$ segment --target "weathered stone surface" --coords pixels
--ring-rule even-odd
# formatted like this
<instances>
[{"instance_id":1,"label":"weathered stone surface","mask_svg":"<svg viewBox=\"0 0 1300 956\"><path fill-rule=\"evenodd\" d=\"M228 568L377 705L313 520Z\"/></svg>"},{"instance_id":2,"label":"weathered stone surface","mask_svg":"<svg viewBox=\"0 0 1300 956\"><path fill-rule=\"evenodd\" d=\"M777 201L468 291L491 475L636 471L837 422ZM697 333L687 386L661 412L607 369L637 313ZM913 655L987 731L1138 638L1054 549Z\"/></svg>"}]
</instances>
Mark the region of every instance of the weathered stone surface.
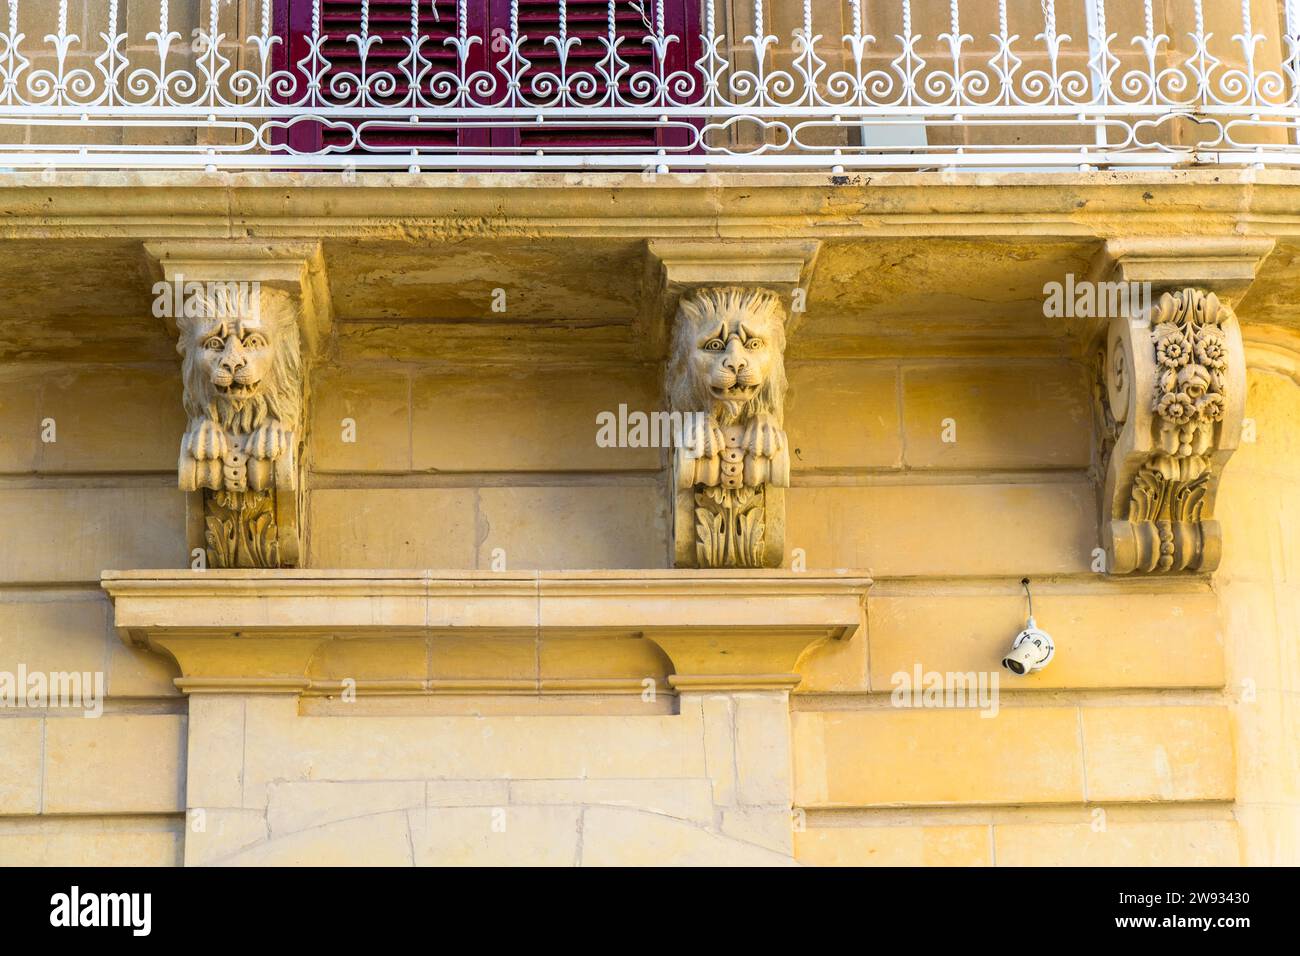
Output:
<instances>
[{"instance_id":1,"label":"weathered stone surface","mask_svg":"<svg viewBox=\"0 0 1300 956\"><path fill-rule=\"evenodd\" d=\"M628 414L660 411L659 386L652 367L624 366L581 371L536 369L440 373L416 376L413 385L411 418L412 470L446 472L601 472L659 468L665 451L659 447L606 447L599 443L599 415L608 414L617 422L622 404Z\"/></svg>"},{"instance_id":2,"label":"weathered stone surface","mask_svg":"<svg viewBox=\"0 0 1300 956\"><path fill-rule=\"evenodd\" d=\"M1004 576L1018 581L1021 576L1089 572L1096 543L1094 490L1085 480L1059 482L940 484L871 484L866 486L794 487L787 494L787 548L804 550L807 568L868 568L876 577L913 575Z\"/></svg>"},{"instance_id":3,"label":"weathered stone surface","mask_svg":"<svg viewBox=\"0 0 1300 956\"><path fill-rule=\"evenodd\" d=\"M950 363L939 365L906 364L901 371L905 463L908 467L947 469L1086 468L1091 461L1090 396L1084 366L1062 362L1017 363L1018 365Z\"/></svg>"},{"instance_id":4,"label":"weathered stone surface","mask_svg":"<svg viewBox=\"0 0 1300 956\"><path fill-rule=\"evenodd\" d=\"M57 441L40 443L36 469L42 472L108 472L171 471L175 466L174 441L184 428L184 416L176 400L180 392L180 380L174 367L75 370L29 383L40 390L38 421L26 422L24 430L35 436L41 429L40 420L54 419Z\"/></svg>"},{"instance_id":5,"label":"weathered stone surface","mask_svg":"<svg viewBox=\"0 0 1300 956\"><path fill-rule=\"evenodd\" d=\"M1234 759L1227 711L1224 707L1200 706L1081 708L1081 725L1089 801L1160 801L1231 800L1234 794Z\"/></svg>"},{"instance_id":6,"label":"weathered stone surface","mask_svg":"<svg viewBox=\"0 0 1300 956\"><path fill-rule=\"evenodd\" d=\"M324 781L272 783L268 791L267 825L272 839L278 839L289 833L327 825L338 821L421 807L425 806L425 784L419 781L390 782L380 781L344 782Z\"/></svg>"},{"instance_id":7,"label":"weathered stone surface","mask_svg":"<svg viewBox=\"0 0 1300 956\"><path fill-rule=\"evenodd\" d=\"M171 817L76 817L65 816L0 820L0 859L6 867L89 867L180 866L183 860L185 839L182 820Z\"/></svg>"},{"instance_id":8,"label":"weathered stone surface","mask_svg":"<svg viewBox=\"0 0 1300 956\"><path fill-rule=\"evenodd\" d=\"M44 813L178 813L183 809L186 717L171 715L106 715L94 720L77 717L48 718L45 730L45 750Z\"/></svg>"},{"instance_id":9,"label":"weathered stone surface","mask_svg":"<svg viewBox=\"0 0 1300 956\"><path fill-rule=\"evenodd\" d=\"M1108 822L1101 833L1089 824L1002 824L992 828L997 864L1001 866L1054 866L1066 861L1075 866L1141 867L1159 866L1186 867L1239 865L1238 826L1232 820L1214 821L1161 820L1146 822Z\"/></svg>"},{"instance_id":10,"label":"weathered stone surface","mask_svg":"<svg viewBox=\"0 0 1300 956\"><path fill-rule=\"evenodd\" d=\"M409 372L402 368L363 366L320 369L312 383L311 421L313 467L321 472L401 472L410 470L412 438L410 403L411 382Z\"/></svg>"},{"instance_id":11,"label":"weathered stone surface","mask_svg":"<svg viewBox=\"0 0 1300 956\"><path fill-rule=\"evenodd\" d=\"M799 712L792 715L795 774L794 804L800 808L906 805L1019 804L1079 802L1084 799L1084 762L1079 743L1078 716L1073 707L1002 708L995 719L983 719L977 709L920 710L876 709L867 711Z\"/></svg>"},{"instance_id":12,"label":"weathered stone surface","mask_svg":"<svg viewBox=\"0 0 1300 956\"><path fill-rule=\"evenodd\" d=\"M412 866L411 835L406 812L396 811L369 816L355 817L292 833L282 838L256 843L238 852L227 855L214 855L211 861L222 865L241 866Z\"/></svg>"},{"instance_id":13,"label":"weathered stone surface","mask_svg":"<svg viewBox=\"0 0 1300 956\"><path fill-rule=\"evenodd\" d=\"M811 828L795 834L795 857L800 863L818 866L986 866L991 864L989 826L957 825L953 826L888 826Z\"/></svg>"},{"instance_id":14,"label":"weathered stone surface","mask_svg":"<svg viewBox=\"0 0 1300 956\"><path fill-rule=\"evenodd\" d=\"M1203 586L1193 585L1183 592L1117 593L1098 581L1096 586L1034 587L1036 620L1051 633L1060 651L1052 665L1023 684L1004 672L1000 688L1134 688L1221 687L1224 681L1223 654L1217 618L1218 598ZM918 663L924 671L961 672L996 670L1011 638L1024 624L1026 610L1023 592L1011 582L993 595L984 587L945 593L935 586L873 594L868 600L870 688L888 694L894 687L894 674L911 674Z\"/></svg>"},{"instance_id":15,"label":"weathered stone surface","mask_svg":"<svg viewBox=\"0 0 1300 956\"><path fill-rule=\"evenodd\" d=\"M316 489L309 494L311 565L318 568L361 568L422 567L468 568L474 566L475 493L460 489Z\"/></svg>"},{"instance_id":16,"label":"weathered stone surface","mask_svg":"<svg viewBox=\"0 0 1300 956\"><path fill-rule=\"evenodd\" d=\"M184 534L183 497L170 488L126 485L115 487L0 489L0 524L6 528L6 547L0 550L0 581L15 583L94 582L106 568L172 568L189 566Z\"/></svg>"},{"instance_id":17,"label":"weathered stone surface","mask_svg":"<svg viewBox=\"0 0 1300 956\"><path fill-rule=\"evenodd\" d=\"M60 671L90 673L104 673L111 645L107 642L120 645L110 626L111 607L94 591L33 591L14 595L25 599L0 601L0 669L12 672L21 663L30 671Z\"/></svg>"},{"instance_id":18,"label":"weathered stone surface","mask_svg":"<svg viewBox=\"0 0 1300 956\"><path fill-rule=\"evenodd\" d=\"M477 493L478 537L476 568L492 569L498 557L508 569L643 568L664 567L666 547L666 521L660 485L646 484L610 486L487 487Z\"/></svg>"},{"instance_id":19,"label":"weathered stone surface","mask_svg":"<svg viewBox=\"0 0 1300 956\"><path fill-rule=\"evenodd\" d=\"M416 866L572 866L578 862L582 810L571 806L512 806L508 807L441 808L413 811L409 814Z\"/></svg>"},{"instance_id":20,"label":"weathered stone surface","mask_svg":"<svg viewBox=\"0 0 1300 956\"><path fill-rule=\"evenodd\" d=\"M678 820L640 811L593 807L584 814L581 864L589 866L758 866L789 865L793 862L788 855L748 841L725 837Z\"/></svg>"},{"instance_id":21,"label":"weathered stone surface","mask_svg":"<svg viewBox=\"0 0 1300 956\"><path fill-rule=\"evenodd\" d=\"M897 468L902 466L902 431L899 420L898 365L892 362L841 361L823 363L801 362L788 365L790 383L786 411L792 470L796 473L808 469Z\"/></svg>"},{"instance_id":22,"label":"weathered stone surface","mask_svg":"<svg viewBox=\"0 0 1300 956\"><path fill-rule=\"evenodd\" d=\"M39 718L13 718L0 720L0 749L6 756L6 771L0 782L0 813L7 815L34 814L42 812L43 746L44 721Z\"/></svg>"}]
</instances>

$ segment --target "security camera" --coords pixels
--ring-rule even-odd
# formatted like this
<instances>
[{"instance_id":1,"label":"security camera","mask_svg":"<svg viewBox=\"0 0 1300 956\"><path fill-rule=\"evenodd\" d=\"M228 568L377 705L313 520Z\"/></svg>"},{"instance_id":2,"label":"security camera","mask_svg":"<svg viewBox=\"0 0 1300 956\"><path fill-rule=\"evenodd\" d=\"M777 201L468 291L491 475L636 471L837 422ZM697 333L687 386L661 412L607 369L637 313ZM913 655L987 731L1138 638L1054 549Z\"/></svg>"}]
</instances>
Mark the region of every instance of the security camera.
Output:
<instances>
[{"instance_id":1,"label":"security camera","mask_svg":"<svg viewBox=\"0 0 1300 956\"><path fill-rule=\"evenodd\" d=\"M1010 651L1002 661L1002 665L1017 675L1023 675L1043 669L1049 664L1054 655L1054 644L1050 635L1036 627L1034 619L1029 617L1026 628L1015 637Z\"/></svg>"},{"instance_id":2,"label":"security camera","mask_svg":"<svg viewBox=\"0 0 1300 956\"><path fill-rule=\"evenodd\" d=\"M1029 602L1029 613L1025 628L1019 632L1013 641L1011 649L1000 663L1014 674L1021 676L1041 670L1049 664L1054 656L1054 643L1050 635L1038 628L1032 613L1032 596L1029 591L1029 582L1027 578L1022 580Z\"/></svg>"}]
</instances>

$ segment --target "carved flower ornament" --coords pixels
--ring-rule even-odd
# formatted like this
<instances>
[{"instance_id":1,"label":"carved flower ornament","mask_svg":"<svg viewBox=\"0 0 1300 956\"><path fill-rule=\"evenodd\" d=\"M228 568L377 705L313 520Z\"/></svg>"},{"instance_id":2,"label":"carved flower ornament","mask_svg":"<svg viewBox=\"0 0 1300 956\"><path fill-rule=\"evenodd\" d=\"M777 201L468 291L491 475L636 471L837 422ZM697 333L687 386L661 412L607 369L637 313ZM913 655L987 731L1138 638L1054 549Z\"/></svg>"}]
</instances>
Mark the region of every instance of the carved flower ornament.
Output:
<instances>
[{"instance_id":1,"label":"carved flower ornament","mask_svg":"<svg viewBox=\"0 0 1300 956\"><path fill-rule=\"evenodd\" d=\"M1219 324L1225 315L1217 297L1188 289L1173 295L1164 295L1157 307L1152 337L1159 369L1152 407L1162 419L1174 426L1221 421L1224 411L1224 376L1227 354L1227 338Z\"/></svg>"}]
</instances>

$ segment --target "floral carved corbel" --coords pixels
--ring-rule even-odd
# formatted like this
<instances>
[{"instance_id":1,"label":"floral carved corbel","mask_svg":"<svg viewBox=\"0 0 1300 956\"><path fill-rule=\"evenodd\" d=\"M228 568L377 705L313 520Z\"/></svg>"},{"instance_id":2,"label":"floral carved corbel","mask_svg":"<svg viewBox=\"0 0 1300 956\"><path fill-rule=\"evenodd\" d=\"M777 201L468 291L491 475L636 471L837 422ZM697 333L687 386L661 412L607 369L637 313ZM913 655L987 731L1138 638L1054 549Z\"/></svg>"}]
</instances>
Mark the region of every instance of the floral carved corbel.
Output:
<instances>
[{"instance_id":1,"label":"floral carved corbel","mask_svg":"<svg viewBox=\"0 0 1300 956\"><path fill-rule=\"evenodd\" d=\"M1136 318L1117 317L1110 322L1099 390L1103 471L1101 536L1110 573L1196 571L1212 571L1221 560L1222 532L1213 512L1220 474L1239 441L1245 398L1245 359L1238 322L1231 309L1212 292L1190 287L1164 294L1148 313Z\"/></svg>"},{"instance_id":2,"label":"floral carved corbel","mask_svg":"<svg viewBox=\"0 0 1300 956\"><path fill-rule=\"evenodd\" d=\"M300 349L298 307L292 294L264 287L250 295L206 294L188 303L183 315L177 315L187 428L181 442L178 469L179 488L201 495L201 529L207 566L217 568L269 568L298 566L301 548L299 522L301 480L299 474L302 435L303 371Z\"/></svg>"},{"instance_id":3,"label":"floral carved corbel","mask_svg":"<svg viewBox=\"0 0 1300 956\"><path fill-rule=\"evenodd\" d=\"M716 287L699 289L681 299L675 319L665 391L683 437L673 452L674 558L676 566L709 568L728 567L780 567L784 550L784 490L789 484L789 451L783 427L785 322L785 312L777 293L762 288Z\"/></svg>"}]
</instances>

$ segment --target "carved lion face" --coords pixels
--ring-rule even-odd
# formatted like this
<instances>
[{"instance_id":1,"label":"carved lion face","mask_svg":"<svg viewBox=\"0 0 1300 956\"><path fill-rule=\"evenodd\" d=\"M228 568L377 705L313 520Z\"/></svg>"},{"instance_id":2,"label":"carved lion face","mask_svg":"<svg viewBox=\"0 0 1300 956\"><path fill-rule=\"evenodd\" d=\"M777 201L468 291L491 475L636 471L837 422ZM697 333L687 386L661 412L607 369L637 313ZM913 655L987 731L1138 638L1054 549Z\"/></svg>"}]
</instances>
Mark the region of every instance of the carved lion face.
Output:
<instances>
[{"instance_id":1,"label":"carved lion face","mask_svg":"<svg viewBox=\"0 0 1300 956\"><path fill-rule=\"evenodd\" d=\"M248 431L272 417L291 429L296 427L299 403L297 396L300 363L296 319L289 299L265 292L259 309L234 313L222 309L202 310L209 314L179 318L180 339L177 350L184 356L183 369L186 408L191 418L207 416L236 431Z\"/></svg>"},{"instance_id":2,"label":"carved lion face","mask_svg":"<svg viewBox=\"0 0 1300 956\"><path fill-rule=\"evenodd\" d=\"M775 294L765 290L723 288L702 290L683 300L678 310L666 389L673 408L682 411L710 411L720 423L726 424L766 413L780 419L786 381L783 360L785 341L783 310Z\"/></svg>"},{"instance_id":3,"label":"carved lion face","mask_svg":"<svg viewBox=\"0 0 1300 956\"><path fill-rule=\"evenodd\" d=\"M199 360L219 397L231 401L237 401L251 397L270 371L273 359L270 341L263 328L259 316L211 319L200 331Z\"/></svg>"}]
</instances>

